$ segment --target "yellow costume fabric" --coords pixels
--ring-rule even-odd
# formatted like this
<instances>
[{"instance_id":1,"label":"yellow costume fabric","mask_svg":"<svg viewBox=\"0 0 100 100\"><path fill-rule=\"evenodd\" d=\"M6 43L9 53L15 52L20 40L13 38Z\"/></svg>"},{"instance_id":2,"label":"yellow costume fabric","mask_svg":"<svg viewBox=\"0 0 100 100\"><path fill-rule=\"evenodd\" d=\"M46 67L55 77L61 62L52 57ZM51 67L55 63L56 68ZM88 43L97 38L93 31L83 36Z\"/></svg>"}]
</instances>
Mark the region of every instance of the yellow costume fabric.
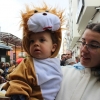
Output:
<instances>
[{"instance_id":1,"label":"yellow costume fabric","mask_svg":"<svg viewBox=\"0 0 100 100\"><path fill-rule=\"evenodd\" d=\"M12 65L14 66L9 67L8 72L9 73L10 73L15 69L16 65Z\"/></svg>"},{"instance_id":2,"label":"yellow costume fabric","mask_svg":"<svg viewBox=\"0 0 100 100\"><path fill-rule=\"evenodd\" d=\"M9 79L12 80L8 82L4 85L3 89L7 90L6 94L4 95L6 96L10 96L14 94L22 94L27 96L28 100L43 100L42 94L41 91L40 86L37 85L37 82L35 70L33 66L34 66L33 62L31 57L28 57L22 61L13 72L9 74Z\"/></svg>"}]
</instances>

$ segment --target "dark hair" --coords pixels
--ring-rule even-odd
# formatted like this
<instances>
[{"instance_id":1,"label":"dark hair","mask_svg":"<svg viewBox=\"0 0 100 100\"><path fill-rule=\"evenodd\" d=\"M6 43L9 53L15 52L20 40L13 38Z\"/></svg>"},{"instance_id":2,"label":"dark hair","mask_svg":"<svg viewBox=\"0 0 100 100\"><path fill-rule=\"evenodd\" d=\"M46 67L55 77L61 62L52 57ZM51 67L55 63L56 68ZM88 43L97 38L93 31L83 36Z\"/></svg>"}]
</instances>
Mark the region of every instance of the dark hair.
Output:
<instances>
[{"instance_id":1,"label":"dark hair","mask_svg":"<svg viewBox=\"0 0 100 100\"><path fill-rule=\"evenodd\" d=\"M65 55L67 54L63 54L62 53L61 58Z\"/></svg>"},{"instance_id":2,"label":"dark hair","mask_svg":"<svg viewBox=\"0 0 100 100\"><path fill-rule=\"evenodd\" d=\"M88 24L86 27L86 29L89 29L96 32L100 33L100 23L90 23L92 24Z\"/></svg>"},{"instance_id":3,"label":"dark hair","mask_svg":"<svg viewBox=\"0 0 100 100\"><path fill-rule=\"evenodd\" d=\"M89 29L96 32L100 33L100 23L92 23L88 25L87 25L86 29ZM92 67L91 70L94 74L97 78L98 76L98 81L100 81L100 66L94 66L96 67Z\"/></svg>"},{"instance_id":4,"label":"dark hair","mask_svg":"<svg viewBox=\"0 0 100 100\"><path fill-rule=\"evenodd\" d=\"M99 66L95 67L92 67L91 70L93 72L94 76L98 77L98 81L100 81L100 70Z\"/></svg>"}]
</instances>

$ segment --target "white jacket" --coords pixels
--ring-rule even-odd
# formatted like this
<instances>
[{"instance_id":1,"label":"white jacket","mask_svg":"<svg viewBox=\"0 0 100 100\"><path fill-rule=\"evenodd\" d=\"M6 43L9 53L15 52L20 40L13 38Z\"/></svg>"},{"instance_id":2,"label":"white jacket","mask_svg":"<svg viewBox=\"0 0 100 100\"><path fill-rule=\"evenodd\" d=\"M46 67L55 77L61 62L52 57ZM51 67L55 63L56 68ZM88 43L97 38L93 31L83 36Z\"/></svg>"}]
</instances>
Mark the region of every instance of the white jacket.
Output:
<instances>
[{"instance_id":1,"label":"white jacket","mask_svg":"<svg viewBox=\"0 0 100 100\"><path fill-rule=\"evenodd\" d=\"M71 66L66 66L62 68L63 74L63 79L62 83L61 88L55 100L100 100L100 82L97 81L97 77L96 77L92 74L90 69L88 68L84 68L83 70L79 70Z\"/></svg>"}]
</instances>

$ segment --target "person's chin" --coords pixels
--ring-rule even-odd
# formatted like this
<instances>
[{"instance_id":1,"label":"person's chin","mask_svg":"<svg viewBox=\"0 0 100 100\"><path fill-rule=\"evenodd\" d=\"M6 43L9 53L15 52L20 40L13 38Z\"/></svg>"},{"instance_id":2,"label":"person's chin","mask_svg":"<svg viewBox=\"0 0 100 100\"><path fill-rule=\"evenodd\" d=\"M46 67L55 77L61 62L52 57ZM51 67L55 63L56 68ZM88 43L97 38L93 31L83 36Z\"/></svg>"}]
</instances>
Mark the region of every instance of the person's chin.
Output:
<instances>
[{"instance_id":1,"label":"person's chin","mask_svg":"<svg viewBox=\"0 0 100 100\"><path fill-rule=\"evenodd\" d=\"M82 60L80 60L81 63L84 67L89 68L91 66L88 64L89 63Z\"/></svg>"}]
</instances>

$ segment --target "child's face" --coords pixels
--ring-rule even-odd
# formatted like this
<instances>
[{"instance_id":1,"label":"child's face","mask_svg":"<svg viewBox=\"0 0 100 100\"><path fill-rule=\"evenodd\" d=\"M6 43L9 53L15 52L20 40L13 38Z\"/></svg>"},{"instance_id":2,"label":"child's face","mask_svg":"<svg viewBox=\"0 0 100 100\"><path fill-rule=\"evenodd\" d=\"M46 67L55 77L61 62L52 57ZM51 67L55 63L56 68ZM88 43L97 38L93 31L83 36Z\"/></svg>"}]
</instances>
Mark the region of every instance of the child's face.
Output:
<instances>
[{"instance_id":1,"label":"child's face","mask_svg":"<svg viewBox=\"0 0 100 100\"><path fill-rule=\"evenodd\" d=\"M30 54L34 57L32 58L43 59L50 57L53 51L54 52L55 51L57 44L55 43L53 44L51 37L49 32L42 32L38 33L32 33L30 36Z\"/></svg>"}]
</instances>

